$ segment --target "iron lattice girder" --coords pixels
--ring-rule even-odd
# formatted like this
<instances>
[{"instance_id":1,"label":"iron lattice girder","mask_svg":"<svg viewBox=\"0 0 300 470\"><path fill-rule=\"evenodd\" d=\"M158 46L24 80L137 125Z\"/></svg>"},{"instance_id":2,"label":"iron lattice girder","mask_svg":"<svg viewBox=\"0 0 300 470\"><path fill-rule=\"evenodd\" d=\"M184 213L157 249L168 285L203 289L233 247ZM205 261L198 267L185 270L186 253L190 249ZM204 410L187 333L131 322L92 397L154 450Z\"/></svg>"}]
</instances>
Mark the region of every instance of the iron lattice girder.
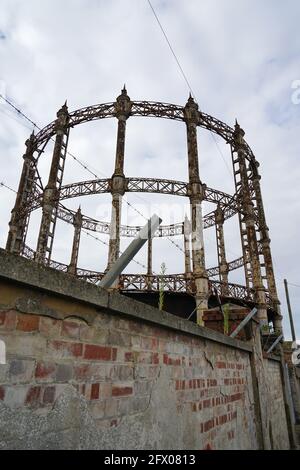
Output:
<instances>
[{"instance_id":1,"label":"iron lattice girder","mask_svg":"<svg viewBox=\"0 0 300 470\"><path fill-rule=\"evenodd\" d=\"M189 194L189 184L185 182L153 178L125 178L126 184L125 188L126 192L133 192L156 193L187 197ZM96 179L87 181L73 183L62 187L59 193L59 199L60 201L72 198L90 195L102 194L111 192L111 179ZM224 216L225 220L233 216L240 210L239 194L230 195L218 190L203 186L204 190L203 199L208 202L220 205L224 211ZM23 206L20 211L20 216L37 209L42 206L43 201L41 192L36 192L34 197L31 197L26 206ZM100 233L106 233L110 226L104 222L99 222L84 216L83 221L86 229L95 224L100 224L104 230ZM203 216L203 225L205 229L215 225L215 210ZM166 227L161 227L159 236L170 236L180 234L178 224L174 224L170 229L168 234ZM128 234L122 236L135 236L140 227L128 227L122 231ZM57 216L64 220L66 219L61 210ZM167 235L161 235L164 231Z\"/></svg>"},{"instance_id":2,"label":"iron lattice girder","mask_svg":"<svg viewBox=\"0 0 300 470\"><path fill-rule=\"evenodd\" d=\"M136 274L124 274L120 276L120 288L125 291L135 290L151 292L158 292L162 283L164 286L164 290L172 292L194 294L194 288L193 281L187 278L185 274L156 275ZM228 293L226 297L247 302L255 302L255 291L244 286L230 283L225 285ZM95 284L103 278L104 273L100 272L77 268L75 277ZM213 295L215 291L222 297L224 284L221 282L209 279L209 284L210 294ZM68 265L52 260L51 259L49 266L54 269L67 273L68 271ZM229 271L236 269L244 265L242 257L228 263ZM23 255L30 259L34 259L35 253L31 248L25 246ZM207 273L210 278L219 274L219 267L208 269ZM273 302L268 292L266 294L267 305L273 309Z\"/></svg>"},{"instance_id":3,"label":"iron lattice girder","mask_svg":"<svg viewBox=\"0 0 300 470\"><path fill-rule=\"evenodd\" d=\"M92 279L94 275L97 280L102 279L103 273L95 271L85 270L77 267L77 277L83 277L85 276ZM243 266L244 262L243 257L241 257L228 263L228 271L232 271L237 269ZM68 268L68 265L52 260L50 262L50 266L57 269L61 271L67 272ZM35 255L35 251L26 245L25 246L23 252L23 256L29 259L34 259ZM209 278L219 276L220 272L219 266L207 269L207 274ZM58 213L60 214L63 209L59 208ZM71 218L70 219L70 223L72 223Z\"/></svg>"},{"instance_id":4,"label":"iron lattice girder","mask_svg":"<svg viewBox=\"0 0 300 470\"><path fill-rule=\"evenodd\" d=\"M252 216L257 236L258 255L264 255L264 261L260 261L260 267L267 265L265 251L266 238L264 220L261 207L257 203L258 194L256 175L256 160L250 148L243 138L237 140L237 129L240 129L237 123L234 129L217 119L198 110L196 104L191 97L185 107L160 102L138 101L131 101L125 89L115 103L108 103L86 107L67 114L68 119L64 132L82 123L108 118L117 118L120 129L120 118L120 103L125 106L126 119L131 116L144 116L168 119L184 122L187 126L188 144L194 144L192 156L197 165L197 149L195 145L196 126L210 131L222 137L231 147L233 152L242 152L246 162L246 177L249 183L248 193L249 199L254 204ZM63 207L59 202L65 199L92 194L113 193L113 179L97 179L60 187L51 202L57 206L57 216L68 223L74 223L74 212ZM195 194L195 186L190 174L190 183L163 179L145 178L124 178L125 192L134 192L157 193L190 197ZM242 237L248 210L245 206L242 184L238 180L235 195L231 195L212 189L200 184L198 189L201 193L199 200L204 200L217 205L222 211L225 220L238 213L242 222ZM219 294L249 302L257 301L256 292L248 287L225 283L209 280L209 289L211 294L215 288ZM119 288L127 290L136 289L150 291L159 289L161 276L153 276L147 275L121 275ZM43 198L43 188L37 171L32 193L16 210L16 218L29 218L31 211L45 206ZM37 162L43 153L45 146L57 134L57 121L54 121L39 132L33 139L33 148L32 157ZM176 292L185 292L194 294L197 278L194 282L182 274L166 276L164 280L165 289ZM80 226L85 229L110 235L111 228L109 223L102 222L83 216ZM183 223L160 227L155 235L159 237L183 235ZM104 275L94 271L83 270L76 268L76 276L94 283ZM135 237L141 227L119 226L121 236ZM203 227L207 228L216 225L216 212L212 211L203 218ZM229 271L247 264L247 257L245 256L226 264ZM49 259L49 265L53 268L67 273L69 266ZM36 252L23 245L23 254L33 260ZM206 270L210 278L219 275L221 268L217 267ZM118 146L125 136L125 123L123 135L118 136ZM270 293L266 292L267 302L271 304ZM234 169L235 176L239 173L239 169ZM120 155L124 157L124 148ZM199 292L199 286L195 289Z\"/></svg>"},{"instance_id":5,"label":"iron lattice girder","mask_svg":"<svg viewBox=\"0 0 300 470\"><path fill-rule=\"evenodd\" d=\"M130 116L144 116L169 119L173 120L182 121L186 120L184 111L184 107L172 104L159 102L141 101L132 101ZM69 127L73 127L82 123L108 118L116 117L115 103L105 103L83 108L70 113ZM234 144L234 130L229 126L223 122L205 113L198 111L197 125L203 128L211 131L221 136L227 143ZM35 138L37 148L55 135L56 127L56 121L53 121L38 133ZM256 160L248 144L245 141L244 146L247 159Z\"/></svg>"}]
</instances>

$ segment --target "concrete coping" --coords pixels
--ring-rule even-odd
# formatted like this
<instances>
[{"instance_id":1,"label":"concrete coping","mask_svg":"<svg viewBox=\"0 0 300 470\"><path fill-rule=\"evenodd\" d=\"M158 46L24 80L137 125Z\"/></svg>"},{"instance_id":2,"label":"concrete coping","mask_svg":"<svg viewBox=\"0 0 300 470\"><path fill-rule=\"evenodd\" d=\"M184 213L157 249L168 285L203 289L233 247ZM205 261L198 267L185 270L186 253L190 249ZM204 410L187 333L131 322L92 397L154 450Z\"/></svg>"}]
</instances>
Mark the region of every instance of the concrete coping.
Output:
<instances>
[{"instance_id":1,"label":"concrete coping","mask_svg":"<svg viewBox=\"0 0 300 470\"><path fill-rule=\"evenodd\" d=\"M20 284L29 288L37 289L52 294L71 299L103 309L107 309L110 313L123 315L132 319L149 323L162 327L223 344L243 351L252 352L252 345L248 343L233 339L218 332L198 325L169 313L157 309L148 305L129 298L116 292L112 292L82 280L77 279L70 275L48 267L43 266L17 255L12 254L0 248L0 278L10 282Z\"/></svg>"}]
</instances>

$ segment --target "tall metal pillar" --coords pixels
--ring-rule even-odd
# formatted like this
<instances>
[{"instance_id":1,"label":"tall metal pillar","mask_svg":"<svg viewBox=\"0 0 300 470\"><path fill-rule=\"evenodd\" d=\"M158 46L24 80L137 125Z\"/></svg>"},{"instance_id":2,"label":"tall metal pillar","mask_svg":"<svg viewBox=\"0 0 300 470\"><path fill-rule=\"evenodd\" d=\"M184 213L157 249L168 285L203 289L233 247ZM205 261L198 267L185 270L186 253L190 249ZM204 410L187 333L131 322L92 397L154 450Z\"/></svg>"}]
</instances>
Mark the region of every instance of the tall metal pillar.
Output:
<instances>
[{"instance_id":1,"label":"tall metal pillar","mask_svg":"<svg viewBox=\"0 0 300 470\"><path fill-rule=\"evenodd\" d=\"M153 262L152 264L153 258L153 239L151 238L149 238L147 244L147 289L150 290L152 289L152 285L151 278L153 275Z\"/></svg>"},{"instance_id":2,"label":"tall metal pillar","mask_svg":"<svg viewBox=\"0 0 300 470\"><path fill-rule=\"evenodd\" d=\"M69 133L68 122L69 124L69 117L67 104L65 103L57 113L56 128L56 136L53 154L48 183L44 191L43 198L42 217L38 240L35 260L39 263L43 264L44 263L49 264L51 258L57 215L57 210L59 199L59 193L62 183Z\"/></svg>"},{"instance_id":3,"label":"tall metal pillar","mask_svg":"<svg viewBox=\"0 0 300 470\"><path fill-rule=\"evenodd\" d=\"M259 256L258 243L256 235L254 206L252 201L249 183L249 163L245 155L245 148L244 137L245 133L236 121L234 136L234 150L237 154L237 159L233 158L235 177L239 176L239 183L237 187L240 191L243 216L240 220L241 224L241 235L244 252L244 258L246 251L247 261L251 267L251 272L248 279L253 285L255 292L255 299L258 311L257 315L261 326L261 330L263 334L269 334L266 298L266 293L263 283Z\"/></svg>"},{"instance_id":4,"label":"tall metal pillar","mask_svg":"<svg viewBox=\"0 0 300 470\"><path fill-rule=\"evenodd\" d=\"M23 157L24 160L22 172L17 193L15 205L11 213L11 218L9 224L9 232L6 246L6 250L12 253L18 254L22 253L25 241L26 230L28 221L28 216L23 212L32 193L35 182L35 172L36 174L35 160L33 156L36 146L34 133L32 133L30 137L26 142L26 152Z\"/></svg>"},{"instance_id":5,"label":"tall metal pillar","mask_svg":"<svg viewBox=\"0 0 300 470\"><path fill-rule=\"evenodd\" d=\"M126 125L126 121L130 115L132 103L124 85L124 87L119 97L118 95L115 105L115 114L118 120L118 126L116 152L115 166L115 170L112 176L111 181L112 207L111 224L109 246L108 262L107 271L111 266L118 258L120 249L120 234L121 216L122 196L124 195L126 188L126 182L124 172L125 139Z\"/></svg>"},{"instance_id":6,"label":"tall metal pillar","mask_svg":"<svg viewBox=\"0 0 300 470\"><path fill-rule=\"evenodd\" d=\"M224 233L224 214L220 206L218 206L216 212L215 210L216 231L217 253L218 257L219 275L220 282L222 283L221 292L224 296L228 295L228 264L226 258L225 244Z\"/></svg>"},{"instance_id":7,"label":"tall metal pillar","mask_svg":"<svg viewBox=\"0 0 300 470\"><path fill-rule=\"evenodd\" d=\"M76 275L77 265L78 263L79 249L81 233L82 223L82 215L80 206L78 210L74 216L73 222L74 228L74 234L73 241L71 258L70 263L68 267L68 273L73 274L71 275Z\"/></svg>"},{"instance_id":8,"label":"tall metal pillar","mask_svg":"<svg viewBox=\"0 0 300 470\"><path fill-rule=\"evenodd\" d=\"M269 292L275 309L277 313L273 322L274 329L282 333L282 317L280 307L280 302L278 296L274 272L270 244L269 230L266 221L261 191L260 181L261 177L258 171L259 163L255 162L252 166L252 180L255 197L253 198L256 203L258 220L258 228L260 236L259 244L260 246L260 253L263 258L263 262L261 265L265 270L266 279Z\"/></svg>"},{"instance_id":9,"label":"tall metal pillar","mask_svg":"<svg viewBox=\"0 0 300 470\"><path fill-rule=\"evenodd\" d=\"M187 216L185 217L184 226L184 243L185 263L185 273L187 277L190 277L191 273L191 258L190 239L191 229L190 222Z\"/></svg>"},{"instance_id":10,"label":"tall metal pillar","mask_svg":"<svg viewBox=\"0 0 300 470\"><path fill-rule=\"evenodd\" d=\"M197 143L197 124L199 121L199 114L198 107L191 95L184 109L187 132L188 161L189 175L190 202L191 212L192 246L193 277L195 285L195 293L197 312L197 323L203 326L203 311L207 309L208 305L208 279L205 267L204 241L203 234L202 205L204 189L200 181L199 174L198 154Z\"/></svg>"}]
</instances>

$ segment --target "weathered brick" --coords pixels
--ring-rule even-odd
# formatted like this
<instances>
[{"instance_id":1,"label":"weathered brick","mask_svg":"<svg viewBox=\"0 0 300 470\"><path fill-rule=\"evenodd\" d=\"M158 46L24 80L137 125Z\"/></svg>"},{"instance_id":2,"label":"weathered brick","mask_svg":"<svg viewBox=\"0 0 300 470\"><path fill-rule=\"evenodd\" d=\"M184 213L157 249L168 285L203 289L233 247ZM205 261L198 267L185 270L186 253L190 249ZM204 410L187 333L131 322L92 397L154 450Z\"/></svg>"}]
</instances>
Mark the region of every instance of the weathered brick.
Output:
<instances>
[{"instance_id":1,"label":"weathered brick","mask_svg":"<svg viewBox=\"0 0 300 470\"><path fill-rule=\"evenodd\" d=\"M153 353L152 356L152 363L157 365L158 363L159 365L159 354L157 353Z\"/></svg>"},{"instance_id":2,"label":"weathered brick","mask_svg":"<svg viewBox=\"0 0 300 470\"><path fill-rule=\"evenodd\" d=\"M109 418L117 416L118 412L118 400L116 400L111 398L106 400L105 401L105 412L104 410L105 417Z\"/></svg>"},{"instance_id":3,"label":"weathered brick","mask_svg":"<svg viewBox=\"0 0 300 470\"><path fill-rule=\"evenodd\" d=\"M9 310L11 311L1 311L0 314L0 330L2 330L11 331L15 329L16 325L17 317L17 313L13 310Z\"/></svg>"},{"instance_id":4,"label":"weathered brick","mask_svg":"<svg viewBox=\"0 0 300 470\"><path fill-rule=\"evenodd\" d=\"M53 380L55 376L56 370L56 364L52 362L49 362L39 361L36 366L35 373L35 377L37 382L45 382Z\"/></svg>"},{"instance_id":5,"label":"weathered brick","mask_svg":"<svg viewBox=\"0 0 300 470\"><path fill-rule=\"evenodd\" d=\"M27 393L25 400L25 404L31 406L35 406L39 405L40 401L41 393L41 387L39 386L34 386L30 387Z\"/></svg>"},{"instance_id":6,"label":"weathered brick","mask_svg":"<svg viewBox=\"0 0 300 470\"><path fill-rule=\"evenodd\" d=\"M39 329L41 334L47 337L58 337L60 334L62 321L46 317L42 317L40 318L40 322Z\"/></svg>"},{"instance_id":7,"label":"weathered brick","mask_svg":"<svg viewBox=\"0 0 300 470\"><path fill-rule=\"evenodd\" d=\"M147 364L152 364L152 352L140 352L135 356L137 357L137 361L138 363Z\"/></svg>"},{"instance_id":8,"label":"weathered brick","mask_svg":"<svg viewBox=\"0 0 300 470\"><path fill-rule=\"evenodd\" d=\"M131 345L131 338L130 334L127 333L114 330L110 330L108 335L107 344L110 345L118 346L123 347L130 347Z\"/></svg>"},{"instance_id":9,"label":"weathered brick","mask_svg":"<svg viewBox=\"0 0 300 470\"><path fill-rule=\"evenodd\" d=\"M95 327L85 324L81 324L80 328L79 335L80 340L87 342L93 342L94 340L94 334L96 330Z\"/></svg>"},{"instance_id":10,"label":"weathered brick","mask_svg":"<svg viewBox=\"0 0 300 470\"><path fill-rule=\"evenodd\" d=\"M9 363L5 364L1 364L0 367L0 384L2 383L6 383L7 377L8 375Z\"/></svg>"},{"instance_id":11,"label":"weathered brick","mask_svg":"<svg viewBox=\"0 0 300 470\"><path fill-rule=\"evenodd\" d=\"M102 347L104 346L86 344L84 350L84 358L86 359L97 360L108 361L112 360L112 349L109 347Z\"/></svg>"},{"instance_id":12,"label":"weathered brick","mask_svg":"<svg viewBox=\"0 0 300 470\"><path fill-rule=\"evenodd\" d=\"M61 335L64 337L75 339L79 339L80 329L81 323L77 321L65 320L62 323L62 328Z\"/></svg>"},{"instance_id":13,"label":"weathered brick","mask_svg":"<svg viewBox=\"0 0 300 470\"><path fill-rule=\"evenodd\" d=\"M153 348L153 344L152 340L154 339L147 337L141 337L141 349L144 350L150 350L150 352Z\"/></svg>"},{"instance_id":14,"label":"weathered brick","mask_svg":"<svg viewBox=\"0 0 300 470\"><path fill-rule=\"evenodd\" d=\"M23 383L30 382L33 376L34 371L35 367L35 361L33 360L25 360L15 359L10 362L9 366L9 370L8 372L11 384L12 383Z\"/></svg>"},{"instance_id":15,"label":"weathered brick","mask_svg":"<svg viewBox=\"0 0 300 470\"><path fill-rule=\"evenodd\" d=\"M95 343L103 345L107 345L108 343L108 339L109 331L105 329L104 330L102 325L101 327L94 328L94 333L93 337L92 342Z\"/></svg>"},{"instance_id":16,"label":"weathered brick","mask_svg":"<svg viewBox=\"0 0 300 470\"><path fill-rule=\"evenodd\" d=\"M134 391L135 395L146 396L150 394L153 386L153 382L151 381L144 380L142 381L135 381L134 386Z\"/></svg>"},{"instance_id":17,"label":"weathered brick","mask_svg":"<svg viewBox=\"0 0 300 470\"><path fill-rule=\"evenodd\" d=\"M112 394L112 385L109 383L101 383L100 386L100 398L106 399L104 398L110 398Z\"/></svg>"},{"instance_id":18,"label":"weathered brick","mask_svg":"<svg viewBox=\"0 0 300 470\"><path fill-rule=\"evenodd\" d=\"M118 349L116 348L112 348L112 361L116 361L117 357Z\"/></svg>"},{"instance_id":19,"label":"weathered brick","mask_svg":"<svg viewBox=\"0 0 300 470\"><path fill-rule=\"evenodd\" d=\"M46 339L38 335L27 335L29 334L17 335L5 334L5 338L3 334L2 336L5 341L7 349L7 354L13 355L17 355L23 358L27 356L33 357L44 356L47 354Z\"/></svg>"},{"instance_id":20,"label":"weathered brick","mask_svg":"<svg viewBox=\"0 0 300 470\"><path fill-rule=\"evenodd\" d=\"M56 388L55 386L49 386L45 388L43 395L43 404L47 405L49 404L53 404L55 400L55 396Z\"/></svg>"},{"instance_id":21,"label":"weathered brick","mask_svg":"<svg viewBox=\"0 0 300 470\"><path fill-rule=\"evenodd\" d=\"M49 341L48 344L48 353L50 352L55 356L62 358L60 357L81 357L83 353L83 346L81 343L71 342L59 341L53 340L55 341Z\"/></svg>"},{"instance_id":22,"label":"weathered brick","mask_svg":"<svg viewBox=\"0 0 300 470\"><path fill-rule=\"evenodd\" d=\"M4 401L7 406L13 409L18 408L24 406L24 401L25 403L27 392L28 394L28 386L26 385L16 385L12 386L5 386L5 390Z\"/></svg>"},{"instance_id":23,"label":"weathered brick","mask_svg":"<svg viewBox=\"0 0 300 470\"><path fill-rule=\"evenodd\" d=\"M95 362L91 364L91 379L94 381L101 381L105 380L110 377L111 369L114 366L109 363L105 362Z\"/></svg>"},{"instance_id":24,"label":"weathered brick","mask_svg":"<svg viewBox=\"0 0 300 470\"><path fill-rule=\"evenodd\" d=\"M104 418L105 414L105 409L106 405L105 401L102 401L99 400L95 401L90 401L88 404L89 410L94 419L99 419Z\"/></svg>"},{"instance_id":25,"label":"weathered brick","mask_svg":"<svg viewBox=\"0 0 300 470\"><path fill-rule=\"evenodd\" d=\"M91 397L90 395L91 400L99 399L100 391L100 385L99 383L95 383L91 385Z\"/></svg>"},{"instance_id":26,"label":"weathered brick","mask_svg":"<svg viewBox=\"0 0 300 470\"><path fill-rule=\"evenodd\" d=\"M124 355L124 361L127 362L133 362L134 360L134 353L132 352L125 352Z\"/></svg>"},{"instance_id":27,"label":"weathered brick","mask_svg":"<svg viewBox=\"0 0 300 470\"><path fill-rule=\"evenodd\" d=\"M112 388L112 395L113 397L124 396L132 395L133 391L133 387L124 385L125 386L119 385L113 385Z\"/></svg>"},{"instance_id":28,"label":"weathered brick","mask_svg":"<svg viewBox=\"0 0 300 470\"><path fill-rule=\"evenodd\" d=\"M74 376L75 380L81 381L84 380L89 380L92 376L92 365L88 363L83 363L81 364L75 364L74 367Z\"/></svg>"},{"instance_id":29,"label":"weathered brick","mask_svg":"<svg viewBox=\"0 0 300 470\"><path fill-rule=\"evenodd\" d=\"M133 367L128 365L116 365L111 368L110 375L110 379L113 380L127 381L133 379Z\"/></svg>"},{"instance_id":30,"label":"weathered brick","mask_svg":"<svg viewBox=\"0 0 300 470\"><path fill-rule=\"evenodd\" d=\"M59 382L67 382L71 380L73 376L73 366L70 364L60 364L57 366L56 377L56 381Z\"/></svg>"},{"instance_id":31,"label":"weathered brick","mask_svg":"<svg viewBox=\"0 0 300 470\"><path fill-rule=\"evenodd\" d=\"M40 318L38 315L20 314L19 313L17 320L17 330L19 330L25 332L34 332L39 330L39 322Z\"/></svg>"}]
</instances>

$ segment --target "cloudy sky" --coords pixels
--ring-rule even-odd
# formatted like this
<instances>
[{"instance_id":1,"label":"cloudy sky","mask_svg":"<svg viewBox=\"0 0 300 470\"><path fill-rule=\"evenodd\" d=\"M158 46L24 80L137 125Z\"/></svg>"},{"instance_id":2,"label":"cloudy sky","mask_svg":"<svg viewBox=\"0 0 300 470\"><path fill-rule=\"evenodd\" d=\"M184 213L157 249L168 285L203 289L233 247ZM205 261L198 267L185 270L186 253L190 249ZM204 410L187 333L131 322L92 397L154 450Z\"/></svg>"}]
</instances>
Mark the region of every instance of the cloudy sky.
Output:
<instances>
[{"instance_id":1,"label":"cloudy sky","mask_svg":"<svg viewBox=\"0 0 300 470\"><path fill-rule=\"evenodd\" d=\"M157 12L191 85L201 110L233 125L236 116L246 132L246 137L261 165L262 187L267 218L270 231L276 276L284 315L286 337L290 335L283 289L283 277L300 286L299 264L300 174L299 154L300 146L300 100L299 25L300 3L295 0L151 0ZM184 105L188 97L188 90L146 0L0 0L0 91L41 127L55 119L56 112L67 98L70 111L92 104L114 101L125 82L130 97L134 100L154 100ZM187 180L186 140L185 129L182 123L144 118L134 118L128 121L125 172L127 176L147 176ZM109 177L113 172L116 130L116 121L107 120L81 126L73 130L70 139L70 151L81 159L100 177ZM24 150L24 142L33 128L0 99L0 180L13 188L17 188ZM210 134L203 130L198 135L201 179L209 186L229 192L233 191L229 150L223 142L217 139L223 158ZM181 221L187 209L184 198L128 194L128 201L140 210L161 213L165 223ZM105 246L83 234L79 266L99 270L104 269L107 255ZM183 272L182 253L167 240L156 240L154 270L158 272L163 261L167 264L167 272ZM81 203L83 212L89 216L109 220L109 195L83 198L66 202L67 206L75 209ZM63 262L69 262L72 227L58 223L53 257ZM0 186L0 247L5 245L9 217L16 195ZM228 261L237 258L241 252L236 219L225 226ZM93 178L70 158L66 163L65 183ZM205 236L207 267L216 265L215 238L214 230L207 230ZM289 286L298 335L300 339L300 287ZM143 225L144 220L124 204L123 223ZM33 215L27 243L35 247L40 213ZM40 169L45 182L48 173L51 151L50 147L42 158ZM232 282L242 282L242 271L231 274ZM145 263L145 250L136 258ZM138 267L131 262L130 272L139 271ZM206 204L205 211L213 210ZM182 239L175 242L182 246ZM122 242L123 249L128 240Z\"/></svg>"}]
</instances>

